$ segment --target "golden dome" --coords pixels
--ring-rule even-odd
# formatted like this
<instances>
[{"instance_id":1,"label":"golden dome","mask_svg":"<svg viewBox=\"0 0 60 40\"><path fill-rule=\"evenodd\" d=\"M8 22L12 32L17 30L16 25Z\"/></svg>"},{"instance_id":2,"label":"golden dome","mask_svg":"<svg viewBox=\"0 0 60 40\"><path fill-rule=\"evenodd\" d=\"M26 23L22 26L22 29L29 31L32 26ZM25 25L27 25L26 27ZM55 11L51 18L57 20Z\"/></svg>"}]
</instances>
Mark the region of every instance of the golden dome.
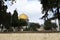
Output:
<instances>
[{"instance_id":1,"label":"golden dome","mask_svg":"<svg viewBox=\"0 0 60 40\"><path fill-rule=\"evenodd\" d=\"M24 20L28 19L28 16L27 15L23 13L24 14L19 15L18 18L19 19L26 19Z\"/></svg>"}]
</instances>

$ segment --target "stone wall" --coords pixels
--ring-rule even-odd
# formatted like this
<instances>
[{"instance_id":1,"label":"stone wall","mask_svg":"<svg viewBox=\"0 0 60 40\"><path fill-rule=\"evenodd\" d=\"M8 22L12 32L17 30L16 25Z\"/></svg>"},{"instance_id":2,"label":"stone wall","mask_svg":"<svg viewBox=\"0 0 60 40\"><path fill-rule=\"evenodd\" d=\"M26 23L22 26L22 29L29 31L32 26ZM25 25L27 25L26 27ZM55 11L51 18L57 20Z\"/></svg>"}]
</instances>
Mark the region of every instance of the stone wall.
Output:
<instances>
[{"instance_id":1,"label":"stone wall","mask_svg":"<svg viewBox=\"0 0 60 40\"><path fill-rule=\"evenodd\" d=\"M60 40L60 33L0 33L0 40Z\"/></svg>"}]
</instances>

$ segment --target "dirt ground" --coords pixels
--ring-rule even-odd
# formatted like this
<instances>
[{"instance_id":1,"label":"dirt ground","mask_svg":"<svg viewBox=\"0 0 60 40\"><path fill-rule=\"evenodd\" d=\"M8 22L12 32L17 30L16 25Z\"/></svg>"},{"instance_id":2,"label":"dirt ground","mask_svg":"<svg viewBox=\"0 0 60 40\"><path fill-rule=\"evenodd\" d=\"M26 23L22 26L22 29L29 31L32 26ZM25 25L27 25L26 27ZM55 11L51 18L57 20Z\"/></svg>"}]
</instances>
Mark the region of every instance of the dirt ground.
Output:
<instances>
[{"instance_id":1,"label":"dirt ground","mask_svg":"<svg viewBox=\"0 0 60 40\"><path fill-rule=\"evenodd\" d=\"M0 33L0 40L60 40L60 33Z\"/></svg>"}]
</instances>

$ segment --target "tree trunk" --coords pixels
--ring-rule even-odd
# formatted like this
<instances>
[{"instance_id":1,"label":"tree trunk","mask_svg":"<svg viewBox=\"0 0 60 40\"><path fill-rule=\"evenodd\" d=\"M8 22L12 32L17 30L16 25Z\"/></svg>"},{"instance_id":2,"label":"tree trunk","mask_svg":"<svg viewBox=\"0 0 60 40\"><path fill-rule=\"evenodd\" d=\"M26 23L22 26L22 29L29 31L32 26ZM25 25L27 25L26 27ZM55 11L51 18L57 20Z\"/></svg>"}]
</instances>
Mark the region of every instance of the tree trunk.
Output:
<instances>
[{"instance_id":1,"label":"tree trunk","mask_svg":"<svg viewBox=\"0 0 60 40\"><path fill-rule=\"evenodd\" d=\"M57 12L58 24L58 29L59 27L58 31L60 31L60 18L59 7L57 8Z\"/></svg>"}]
</instances>

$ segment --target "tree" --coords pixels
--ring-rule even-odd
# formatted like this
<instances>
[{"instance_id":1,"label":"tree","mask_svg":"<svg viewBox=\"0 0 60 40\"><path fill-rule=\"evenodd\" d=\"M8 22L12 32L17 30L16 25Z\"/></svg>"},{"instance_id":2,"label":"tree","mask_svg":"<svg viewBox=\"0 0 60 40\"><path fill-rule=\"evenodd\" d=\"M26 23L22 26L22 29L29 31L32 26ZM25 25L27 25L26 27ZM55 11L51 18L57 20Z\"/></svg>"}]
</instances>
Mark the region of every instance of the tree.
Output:
<instances>
[{"instance_id":1,"label":"tree","mask_svg":"<svg viewBox=\"0 0 60 40\"><path fill-rule=\"evenodd\" d=\"M11 13L9 12L10 13L6 13L5 16L6 16L5 19L5 25L4 23L5 27L5 28L10 29L11 25Z\"/></svg>"},{"instance_id":2,"label":"tree","mask_svg":"<svg viewBox=\"0 0 60 40\"><path fill-rule=\"evenodd\" d=\"M51 20L45 20L44 27L45 30L51 30L55 29L55 31L57 27L56 23L52 23Z\"/></svg>"},{"instance_id":3,"label":"tree","mask_svg":"<svg viewBox=\"0 0 60 40\"><path fill-rule=\"evenodd\" d=\"M20 26L27 26L27 21L23 19L20 19Z\"/></svg>"},{"instance_id":4,"label":"tree","mask_svg":"<svg viewBox=\"0 0 60 40\"><path fill-rule=\"evenodd\" d=\"M5 26L2 27L6 27L4 28L9 29L10 27L11 22L10 24L11 18L11 13L7 13L6 10L7 10L7 6L5 4L4 6L4 1L2 1L4 0L0 1L0 19L1 17L0 22L0 26L1 24Z\"/></svg>"},{"instance_id":5,"label":"tree","mask_svg":"<svg viewBox=\"0 0 60 40\"><path fill-rule=\"evenodd\" d=\"M52 23L52 29L53 27L56 31L57 26L56 23Z\"/></svg>"},{"instance_id":6,"label":"tree","mask_svg":"<svg viewBox=\"0 0 60 40\"><path fill-rule=\"evenodd\" d=\"M60 11L59 13L60 5L59 7L60 3L60 0L40 0L43 8L43 11L42 12L46 14L41 18L44 19L42 18L46 19L48 15L48 11L52 11L54 15L54 17L50 19L54 19L58 18L59 21L60 19ZM57 8L55 12L53 9L53 8Z\"/></svg>"},{"instance_id":7,"label":"tree","mask_svg":"<svg viewBox=\"0 0 60 40\"><path fill-rule=\"evenodd\" d=\"M12 1L11 4L12 2L12 6L14 1L16 4L16 0L9 0L7 1ZM6 1L8 0L4 0Z\"/></svg>"},{"instance_id":8,"label":"tree","mask_svg":"<svg viewBox=\"0 0 60 40\"><path fill-rule=\"evenodd\" d=\"M52 30L52 25L51 20L45 20L44 27L45 30Z\"/></svg>"},{"instance_id":9,"label":"tree","mask_svg":"<svg viewBox=\"0 0 60 40\"><path fill-rule=\"evenodd\" d=\"M30 23L30 26L28 30L33 31L38 31L37 28L40 28L40 25L37 23Z\"/></svg>"},{"instance_id":10,"label":"tree","mask_svg":"<svg viewBox=\"0 0 60 40\"><path fill-rule=\"evenodd\" d=\"M27 25L28 26L27 20L23 19L19 19L19 23L18 21L19 27L17 28L21 28L20 29L24 27L26 27L24 31L28 30L27 29Z\"/></svg>"},{"instance_id":11,"label":"tree","mask_svg":"<svg viewBox=\"0 0 60 40\"><path fill-rule=\"evenodd\" d=\"M13 15L12 16L12 21L11 19L12 23L12 27L13 25L14 27L18 26L18 14L16 10L15 10Z\"/></svg>"}]
</instances>

